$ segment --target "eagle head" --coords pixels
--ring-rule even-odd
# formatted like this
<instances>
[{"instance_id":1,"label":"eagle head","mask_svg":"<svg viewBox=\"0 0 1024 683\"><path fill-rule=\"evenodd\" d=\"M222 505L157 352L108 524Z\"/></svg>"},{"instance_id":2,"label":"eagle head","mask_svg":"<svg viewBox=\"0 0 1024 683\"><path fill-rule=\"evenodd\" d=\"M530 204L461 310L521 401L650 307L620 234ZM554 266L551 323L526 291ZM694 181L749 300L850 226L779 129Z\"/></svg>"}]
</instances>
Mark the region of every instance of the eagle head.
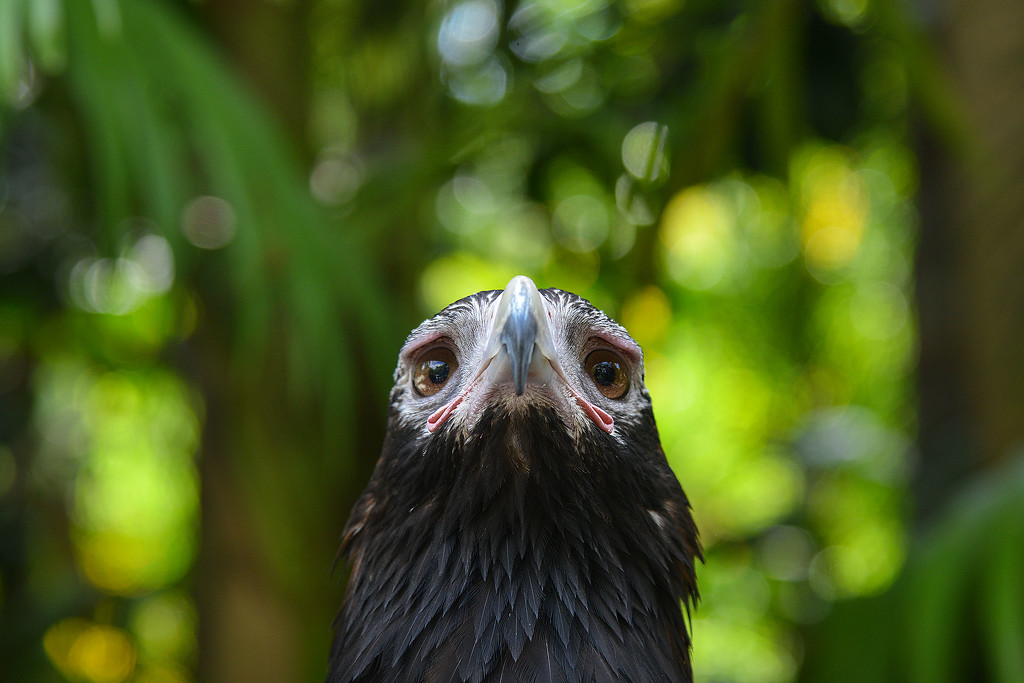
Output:
<instances>
[{"instance_id":1,"label":"eagle head","mask_svg":"<svg viewBox=\"0 0 1024 683\"><path fill-rule=\"evenodd\" d=\"M539 290L529 278L518 275L501 291L484 291L455 302L413 330L399 354L382 456L347 525L341 551L351 571L331 653L328 683L355 681L439 682L524 681L691 681L686 617L697 597L695 563L701 552L689 504L662 451L644 378L642 350L623 328L578 295L556 289Z\"/></svg>"}]
</instances>

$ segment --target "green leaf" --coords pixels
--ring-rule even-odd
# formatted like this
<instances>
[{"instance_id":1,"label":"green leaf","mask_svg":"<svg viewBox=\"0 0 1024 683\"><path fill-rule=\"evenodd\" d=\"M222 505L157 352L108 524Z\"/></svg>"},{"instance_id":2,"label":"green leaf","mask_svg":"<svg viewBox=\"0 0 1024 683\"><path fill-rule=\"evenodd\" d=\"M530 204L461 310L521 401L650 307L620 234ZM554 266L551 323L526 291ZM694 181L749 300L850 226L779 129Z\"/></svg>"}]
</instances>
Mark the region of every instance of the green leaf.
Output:
<instances>
[{"instance_id":1,"label":"green leaf","mask_svg":"<svg viewBox=\"0 0 1024 683\"><path fill-rule=\"evenodd\" d=\"M919 683L940 683L959 679L956 672L963 647L960 630L967 602L972 562L976 558L977 538L973 536L973 525L961 524L947 529L917 556L908 571L905 616L903 623L907 640L907 658L908 680Z\"/></svg>"},{"instance_id":2,"label":"green leaf","mask_svg":"<svg viewBox=\"0 0 1024 683\"><path fill-rule=\"evenodd\" d=\"M92 4L95 17L95 23L104 39L108 39L116 37L121 31L121 11L119 8L119 0L92 0Z\"/></svg>"},{"instance_id":3,"label":"green leaf","mask_svg":"<svg viewBox=\"0 0 1024 683\"><path fill-rule=\"evenodd\" d=\"M29 4L29 40L33 53L43 69L53 73L63 70L66 64L66 37L64 31L64 11L60 0L32 0Z\"/></svg>"},{"instance_id":4,"label":"green leaf","mask_svg":"<svg viewBox=\"0 0 1024 683\"><path fill-rule=\"evenodd\" d=\"M1017 490L1007 488L1000 509L987 530L990 540L988 552L984 562L985 572L980 582L983 642L995 676L994 680L1009 683L1024 681L1024 501ZM1024 477L1019 484L1024 488Z\"/></svg>"},{"instance_id":5,"label":"green leaf","mask_svg":"<svg viewBox=\"0 0 1024 683\"><path fill-rule=\"evenodd\" d=\"M90 154L100 226L107 233L109 250L116 239L115 227L125 218L131 215L131 176L126 155L126 144L120 124L122 119L120 103L123 97L124 76L119 57L116 53L118 42L105 40L99 33L94 19L86 6L81 3L73 2L68 5L69 53L69 85L84 125L84 130Z\"/></svg>"},{"instance_id":6,"label":"green leaf","mask_svg":"<svg viewBox=\"0 0 1024 683\"><path fill-rule=\"evenodd\" d=\"M908 640L907 657L909 680L926 683L961 680L959 668L966 644L972 640L965 630L986 632L989 654L1001 681L1020 681L1023 662L1021 645L1024 641L1024 612L1020 598L1024 575L1024 546L1021 542L1024 514L1020 491L1024 489L1024 457L1019 457L1007 467L987 473L957 499L946 518L929 536L908 570L907 617L905 625ZM967 604L981 598L982 623L973 625Z\"/></svg>"},{"instance_id":7,"label":"green leaf","mask_svg":"<svg viewBox=\"0 0 1024 683\"><path fill-rule=\"evenodd\" d=\"M0 94L7 103L14 103L17 96L19 83L24 69L24 50L23 43L24 9L22 0L0 0Z\"/></svg>"}]
</instances>

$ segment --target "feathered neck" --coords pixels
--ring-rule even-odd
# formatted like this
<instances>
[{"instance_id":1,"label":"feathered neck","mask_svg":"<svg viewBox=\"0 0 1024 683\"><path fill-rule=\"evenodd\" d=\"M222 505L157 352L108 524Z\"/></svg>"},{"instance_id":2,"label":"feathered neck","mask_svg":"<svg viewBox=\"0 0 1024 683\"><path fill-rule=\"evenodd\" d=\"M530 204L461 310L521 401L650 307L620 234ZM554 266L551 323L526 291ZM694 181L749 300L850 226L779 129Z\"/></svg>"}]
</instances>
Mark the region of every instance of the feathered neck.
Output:
<instances>
[{"instance_id":1,"label":"feathered neck","mask_svg":"<svg viewBox=\"0 0 1024 683\"><path fill-rule=\"evenodd\" d=\"M421 443L394 419L372 482L352 512L342 550L353 568L333 648L329 681L462 681L509 680L566 681L690 681L689 644L682 608L696 598L694 563L700 552L688 504L659 447L653 421L615 439L595 431L572 438L555 412L534 408L515 416L490 408L469 437L442 431Z\"/></svg>"}]
</instances>

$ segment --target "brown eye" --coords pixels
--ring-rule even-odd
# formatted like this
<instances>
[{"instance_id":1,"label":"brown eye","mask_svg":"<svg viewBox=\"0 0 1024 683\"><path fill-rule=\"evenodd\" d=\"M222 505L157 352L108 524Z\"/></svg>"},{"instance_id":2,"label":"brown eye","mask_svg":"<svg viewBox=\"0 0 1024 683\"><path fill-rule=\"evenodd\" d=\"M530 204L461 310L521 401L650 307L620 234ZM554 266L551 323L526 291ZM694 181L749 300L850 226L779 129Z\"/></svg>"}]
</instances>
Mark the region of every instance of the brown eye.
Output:
<instances>
[{"instance_id":1,"label":"brown eye","mask_svg":"<svg viewBox=\"0 0 1024 683\"><path fill-rule=\"evenodd\" d=\"M425 397L434 395L443 387L458 368L458 363L452 351L445 347L435 347L424 352L416 362L413 378L413 385L418 394Z\"/></svg>"},{"instance_id":2,"label":"brown eye","mask_svg":"<svg viewBox=\"0 0 1024 683\"><path fill-rule=\"evenodd\" d=\"M598 349L591 352L586 358L585 367L587 373L593 381L597 389L605 396L612 399L618 399L623 397L629 389L629 378L626 363L619 354L607 349Z\"/></svg>"}]
</instances>

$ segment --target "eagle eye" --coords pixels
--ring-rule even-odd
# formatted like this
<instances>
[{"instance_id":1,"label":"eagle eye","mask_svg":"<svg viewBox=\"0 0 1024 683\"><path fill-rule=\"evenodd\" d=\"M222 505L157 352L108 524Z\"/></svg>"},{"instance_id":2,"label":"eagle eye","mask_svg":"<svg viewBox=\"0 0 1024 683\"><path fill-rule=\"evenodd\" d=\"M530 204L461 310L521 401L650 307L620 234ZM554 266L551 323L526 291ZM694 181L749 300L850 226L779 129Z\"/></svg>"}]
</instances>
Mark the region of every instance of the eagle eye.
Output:
<instances>
[{"instance_id":1,"label":"eagle eye","mask_svg":"<svg viewBox=\"0 0 1024 683\"><path fill-rule=\"evenodd\" d=\"M458 363L453 352L445 347L434 347L422 353L416 361L413 377L413 385L416 392L421 396L427 397L435 394L441 390L458 368Z\"/></svg>"},{"instance_id":2,"label":"eagle eye","mask_svg":"<svg viewBox=\"0 0 1024 683\"><path fill-rule=\"evenodd\" d=\"M619 354L609 349L597 349L588 354L585 363L585 370L594 383L596 388L606 397L612 399L620 399L626 394L629 388L629 376L626 363Z\"/></svg>"}]
</instances>

